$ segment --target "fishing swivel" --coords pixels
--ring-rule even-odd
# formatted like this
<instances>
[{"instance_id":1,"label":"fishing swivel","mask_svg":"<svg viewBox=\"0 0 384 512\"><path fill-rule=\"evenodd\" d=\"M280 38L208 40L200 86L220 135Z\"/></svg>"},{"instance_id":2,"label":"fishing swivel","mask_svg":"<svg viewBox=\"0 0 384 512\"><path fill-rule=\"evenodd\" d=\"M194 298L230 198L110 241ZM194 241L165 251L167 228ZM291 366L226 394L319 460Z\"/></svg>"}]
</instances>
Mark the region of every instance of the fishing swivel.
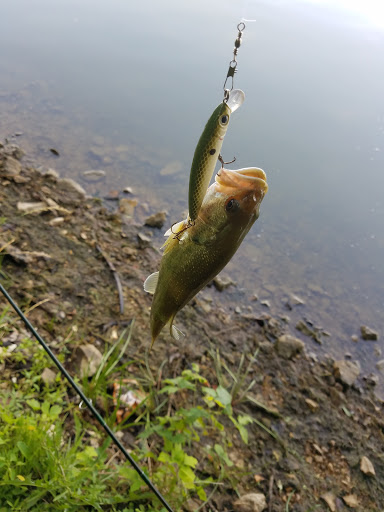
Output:
<instances>
[{"instance_id":1,"label":"fishing swivel","mask_svg":"<svg viewBox=\"0 0 384 512\"><path fill-rule=\"evenodd\" d=\"M243 32L245 28L245 23L242 22L237 25L238 33L237 37L234 44L233 54L233 58L230 62L226 78L224 84L223 88L224 92L224 96L223 103L228 101L230 91L234 88L234 75L236 71L237 65L237 60L238 50L241 45L241 40ZM227 88L228 81L230 81L231 88Z\"/></svg>"}]
</instances>

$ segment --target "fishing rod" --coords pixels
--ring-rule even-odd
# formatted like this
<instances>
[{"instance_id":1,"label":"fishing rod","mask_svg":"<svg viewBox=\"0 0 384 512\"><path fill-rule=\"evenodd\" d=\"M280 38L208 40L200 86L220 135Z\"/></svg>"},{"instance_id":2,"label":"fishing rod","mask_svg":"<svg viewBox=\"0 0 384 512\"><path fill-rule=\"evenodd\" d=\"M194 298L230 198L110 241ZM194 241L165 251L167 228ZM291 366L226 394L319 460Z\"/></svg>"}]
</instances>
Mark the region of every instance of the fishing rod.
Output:
<instances>
[{"instance_id":1,"label":"fishing rod","mask_svg":"<svg viewBox=\"0 0 384 512\"><path fill-rule=\"evenodd\" d=\"M54 354L17 305L0 282L0 291L24 323L28 329L44 349L48 355L82 400L82 404L86 405L94 417L100 424L115 444L132 466L144 482L164 506L168 512L174 512L169 504L136 462L129 454L102 417L70 375Z\"/></svg>"}]
</instances>

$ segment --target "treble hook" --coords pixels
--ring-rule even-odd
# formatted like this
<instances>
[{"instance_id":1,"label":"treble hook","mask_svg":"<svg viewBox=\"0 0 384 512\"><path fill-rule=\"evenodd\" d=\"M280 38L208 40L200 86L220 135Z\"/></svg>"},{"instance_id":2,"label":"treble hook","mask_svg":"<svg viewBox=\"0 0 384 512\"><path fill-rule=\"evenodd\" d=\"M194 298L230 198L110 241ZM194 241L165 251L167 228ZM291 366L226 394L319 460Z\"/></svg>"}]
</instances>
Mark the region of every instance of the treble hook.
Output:
<instances>
[{"instance_id":1,"label":"treble hook","mask_svg":"<svg viewBox=\"0 0 384 512\"><path fill-rule=\"evenodd\" d=\"M234 157L232 161L226 162L225 163L222 157L219 153L218 160L221 164L221 169L224 169L224 165L227 165L232 163L236 161L236 157Z\"/></svg>"}]
</instances>

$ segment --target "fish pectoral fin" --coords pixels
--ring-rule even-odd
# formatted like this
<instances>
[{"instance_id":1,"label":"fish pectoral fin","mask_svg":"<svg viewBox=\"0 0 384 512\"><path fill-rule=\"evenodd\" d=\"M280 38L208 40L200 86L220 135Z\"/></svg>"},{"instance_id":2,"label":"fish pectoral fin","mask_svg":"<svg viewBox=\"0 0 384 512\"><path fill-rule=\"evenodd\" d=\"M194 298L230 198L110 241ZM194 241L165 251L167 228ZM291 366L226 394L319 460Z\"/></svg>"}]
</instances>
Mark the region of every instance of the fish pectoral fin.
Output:
<instances>
[{"instance_id":1,"label":"fish pectoral fin","mask_svg":"<svg viewBox=\"0 0 384 512\"><path fill-rule=\"evenodd\" d=\"M168 236L168 238L165 242L161 248L164 249L164 254L171 250L171 249L174 245L179 243L179 239L177 237L178 234L183 232L186 229L187 225L187 220L183 220L179 222L172 225L166 232L164 236Z\"/></svg>"},{"instance_id":2,"label":"fish pectoral fin","mask_svg":"<svg viewBox=\"0 0 384 512\"><path fill-rule=\"evenodd\" d=\"M179 340L181 335L182 336L185 337L185 334L178 328L174 325L171 324L171 330L170 328L171 334L171 335L175 340Z\"/></svg>"},{"instance_id":3,"label":"fish pectoral fin","mask_svg":"<svg viewBox=\"0 0 384 512\"><path fill-rule=\"evenodd\" d=\"M143 287L145 291L151 294L154 294L156 289L159 277L159 271L155 272L148 276L144 283Z\"/></svg>"}]
</instances>

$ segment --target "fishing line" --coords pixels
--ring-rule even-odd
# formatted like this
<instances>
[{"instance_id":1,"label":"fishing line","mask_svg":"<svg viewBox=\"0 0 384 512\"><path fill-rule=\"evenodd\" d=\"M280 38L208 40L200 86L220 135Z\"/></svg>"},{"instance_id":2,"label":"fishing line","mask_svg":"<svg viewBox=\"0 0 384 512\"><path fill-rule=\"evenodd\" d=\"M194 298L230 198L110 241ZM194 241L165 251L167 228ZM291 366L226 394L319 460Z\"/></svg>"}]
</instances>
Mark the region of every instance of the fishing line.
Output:
<instances>
[{"instance_id":1,"label":"fishing line","mask_svg":"<svg viewBox=\"0 0 384 512\"><path fill-rule=\"evenodd\" d=\"M135 461L129 454L99 413L92 404L90 400L85 396L83 392L53 353L49 347L35 329L5 289L0 282L0 290L9 303L13 308L29 330L44 349L48 355L76 392L82 399L81 405L85 404L112 440L132 466L144 482L164 506L168 512L174 512L172 508Z\"/></svg>"}]
</instances>

